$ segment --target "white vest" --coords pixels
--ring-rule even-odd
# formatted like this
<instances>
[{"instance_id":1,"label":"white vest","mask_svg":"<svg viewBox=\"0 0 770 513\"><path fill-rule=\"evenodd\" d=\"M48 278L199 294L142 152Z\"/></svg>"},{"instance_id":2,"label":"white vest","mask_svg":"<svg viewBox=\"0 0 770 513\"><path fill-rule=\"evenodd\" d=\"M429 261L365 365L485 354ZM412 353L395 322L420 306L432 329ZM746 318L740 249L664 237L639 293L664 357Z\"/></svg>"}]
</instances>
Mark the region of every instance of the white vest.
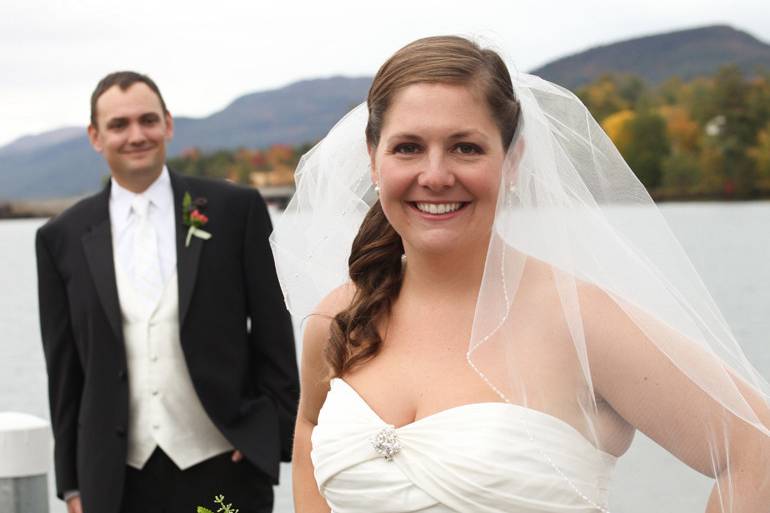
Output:
<instances>
[{"instance_id":1,"label":"white vest","mask_svg":"<svg viewBox=\"0 0 770 513\"><path fill-rule=\"evenodd\" d=\"M180 469L185 469L233 448L208 417L194 389L182 349L179 335L177 277L176 272L168 279L159 302L153 308L137 296L129 278L115 264L117 287L122 315L124 340L126 350L129 390L129 408L127 464L140 470L150 457L155 448L159 446Z\"/></svg>"}]
</instances>

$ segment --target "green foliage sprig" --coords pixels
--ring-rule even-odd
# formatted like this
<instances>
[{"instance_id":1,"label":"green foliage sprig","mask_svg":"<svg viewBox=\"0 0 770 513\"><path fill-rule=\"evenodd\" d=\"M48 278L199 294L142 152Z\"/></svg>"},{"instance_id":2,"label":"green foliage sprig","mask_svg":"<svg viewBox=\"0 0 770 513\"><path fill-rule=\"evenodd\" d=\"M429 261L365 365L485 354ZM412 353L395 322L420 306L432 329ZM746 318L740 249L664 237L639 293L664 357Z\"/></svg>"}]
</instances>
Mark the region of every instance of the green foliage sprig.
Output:
<instances>
[{"instance_id":1,"label":"green foliage sprig","mask_svg":"<svg viewBox=\"0 0 770 513\"><path fill-rule=\"evenodd\" d=\"M214 497L214 503L220 506L215 513L239 513L239 509L233 507L232 503L225 504L225 499L223 495L218 495ZM207 508L198 505L196 512L199 513L214 513L213 511Z\"/></svg>"},{"instance_id":2,"label":"green foliage sprig","mask_svg":"<svg viewBox=\"0 0 770 513\"><path fill-rule=\"evenodd\" d=\"M190 215L192 208L192 200L191 196L188 191L184 193L182 206L183 214L183 221L186 226L190 226Z\"/></svg>"}]
</instances>

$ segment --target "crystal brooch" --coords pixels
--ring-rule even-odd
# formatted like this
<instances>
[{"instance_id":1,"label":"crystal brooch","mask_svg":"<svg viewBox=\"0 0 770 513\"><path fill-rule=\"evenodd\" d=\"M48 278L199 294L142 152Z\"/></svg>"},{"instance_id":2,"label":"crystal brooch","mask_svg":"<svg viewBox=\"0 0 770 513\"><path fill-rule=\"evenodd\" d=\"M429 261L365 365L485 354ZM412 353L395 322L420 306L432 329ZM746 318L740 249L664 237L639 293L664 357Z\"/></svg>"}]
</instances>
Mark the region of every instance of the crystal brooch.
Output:
<instances>
[{"instance_id":1,"label":"crystal brooch","mask_svg":"<svg viewBox=\"0 0 770 513\"><path fill-rule=\"evenodd\" d=\"M394 426L390 425L383 428L376 434L372 440L372 444L377 453L383 456L387 462L392 461L394 456L402 449L398 440L398 436Z\"/></svg>"}]
</instances>

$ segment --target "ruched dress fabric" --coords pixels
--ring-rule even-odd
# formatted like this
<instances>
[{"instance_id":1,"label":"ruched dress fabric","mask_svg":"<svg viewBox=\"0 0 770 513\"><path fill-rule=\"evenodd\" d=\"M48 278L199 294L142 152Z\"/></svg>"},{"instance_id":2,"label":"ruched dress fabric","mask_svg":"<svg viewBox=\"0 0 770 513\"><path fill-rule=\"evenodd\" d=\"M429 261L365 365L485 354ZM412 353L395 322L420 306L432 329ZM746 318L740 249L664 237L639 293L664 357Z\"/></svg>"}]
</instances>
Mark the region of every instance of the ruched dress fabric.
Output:
<instances>
[{"instance_id":1,"label":"ruched dress fabric","mask_svg":"<svg viewBox=\"0 0 770 513\"><path fill-rule=\"evenodd\" d=\"M392 427L382 420L353 388L341 379L334 379L312 434L312 459L316 481L333 513L480 512L533 513L584 513L604 511L607 506L608 487L616 458L598 450L566 422L536 410L501 402L474 403L445 410L395 429L399 449L390 462L374 447L377 434Z\"/></svg>"}]
</instances>

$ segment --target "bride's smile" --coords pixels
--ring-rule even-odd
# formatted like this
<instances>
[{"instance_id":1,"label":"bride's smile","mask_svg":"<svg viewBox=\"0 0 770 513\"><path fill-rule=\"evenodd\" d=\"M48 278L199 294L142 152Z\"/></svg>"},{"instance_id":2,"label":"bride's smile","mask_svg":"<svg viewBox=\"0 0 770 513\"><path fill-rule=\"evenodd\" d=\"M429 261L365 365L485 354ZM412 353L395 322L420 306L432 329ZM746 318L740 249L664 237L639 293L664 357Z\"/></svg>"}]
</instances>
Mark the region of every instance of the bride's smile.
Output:
<instances>
[{"instance_id":1,"label":"bride's smile","mask_svg":"<svg viewBox=\"0 0 770 513\"><path fill-rule=\"evenodd\" d=\"M421 212L430 216L430 218L441 219L451 218L453 214L468 205L471 202L446 202L442 203L422 202L419 201L415 202L408 202Z\"/></svg>"}]
</instances>

